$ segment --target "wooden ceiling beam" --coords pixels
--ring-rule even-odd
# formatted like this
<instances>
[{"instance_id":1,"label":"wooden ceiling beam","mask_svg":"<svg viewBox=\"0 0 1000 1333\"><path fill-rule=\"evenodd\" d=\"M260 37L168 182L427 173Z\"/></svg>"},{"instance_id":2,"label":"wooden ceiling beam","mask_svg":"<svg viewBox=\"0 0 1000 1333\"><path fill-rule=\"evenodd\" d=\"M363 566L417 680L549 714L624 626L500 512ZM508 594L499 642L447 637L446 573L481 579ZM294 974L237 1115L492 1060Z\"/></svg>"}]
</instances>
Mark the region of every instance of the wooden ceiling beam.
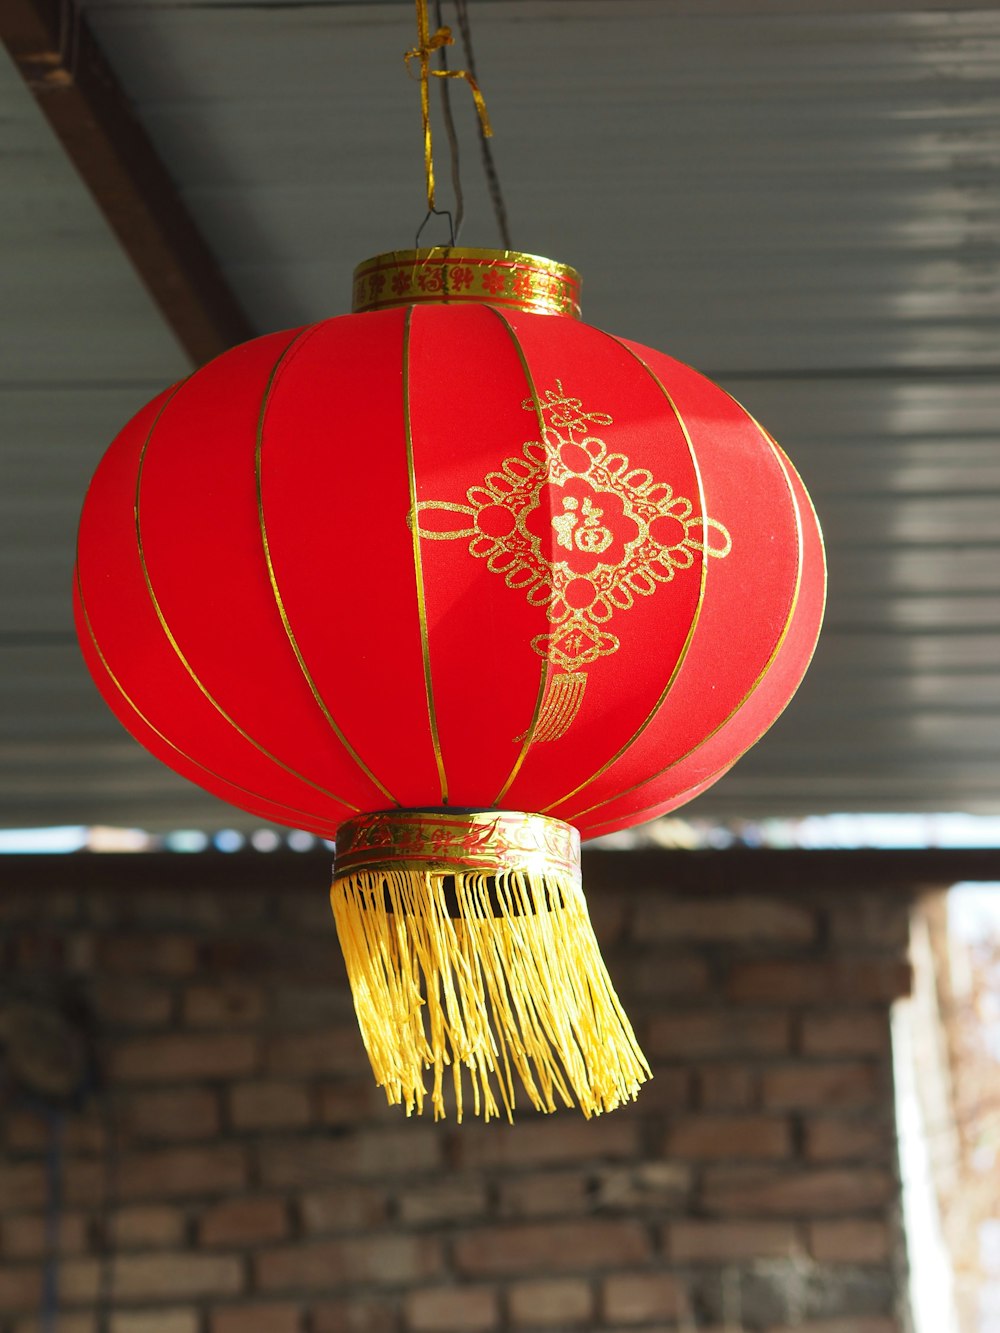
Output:
<instances>
[{"instance_id":1,"label":"wooden ceiling beam","mask_svg":"<svg viewBox=\"0 0 1000 1333\"><path fill-rule=\"evenodd\" d=\"M194 364L199 365L255 333L152 143L136 117L77 0L1 0L0 36L34 97L168 323Z\"/></svg>"}]
</instances>

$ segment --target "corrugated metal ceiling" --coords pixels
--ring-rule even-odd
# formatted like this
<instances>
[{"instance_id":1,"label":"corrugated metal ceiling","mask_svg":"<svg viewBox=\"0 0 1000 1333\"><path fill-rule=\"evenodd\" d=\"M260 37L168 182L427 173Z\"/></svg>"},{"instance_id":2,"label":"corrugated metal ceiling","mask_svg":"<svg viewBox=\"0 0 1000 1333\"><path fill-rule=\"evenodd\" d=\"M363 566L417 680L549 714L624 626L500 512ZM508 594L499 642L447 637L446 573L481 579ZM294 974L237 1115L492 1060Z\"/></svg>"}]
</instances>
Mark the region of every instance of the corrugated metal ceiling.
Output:
<instances>
[{"instance_id":1,"label":"corrugated metal ceiling","mask_svg":"<svg viewBox=\"0 0 1000 1333\"><path fill-rule=\"evenodd\" d=\"M1000 62L1000 13L994 5L677 4L646 0L477 0L472 7L479 66L497 131L496 152L519 248L570 261L583 271L586 319L664 349L714 375L774 430L808 481L826 528L832 577L828 626L810 677L771 735L696 806L700 815L796 814L848 809L1000 811ZM132 409L180 371L180 357L12 70L0 70L4 369L0 554L7 572L0 637L0 689L6 734L0 778L3 823L233 824L233 813L164 772L115 727L85 677L71 640L66 582L79 497L104 442ZM367 254L409 244L423 209L417 96L399 61L413 37L409 4L178 4L143 1L87 6L97 34L226 273L260 329L297 324L345 309L351 267ZM472 114L455 91L464 124L469 244L495 244L476 159Z\"/></svg>"}]
</instances>

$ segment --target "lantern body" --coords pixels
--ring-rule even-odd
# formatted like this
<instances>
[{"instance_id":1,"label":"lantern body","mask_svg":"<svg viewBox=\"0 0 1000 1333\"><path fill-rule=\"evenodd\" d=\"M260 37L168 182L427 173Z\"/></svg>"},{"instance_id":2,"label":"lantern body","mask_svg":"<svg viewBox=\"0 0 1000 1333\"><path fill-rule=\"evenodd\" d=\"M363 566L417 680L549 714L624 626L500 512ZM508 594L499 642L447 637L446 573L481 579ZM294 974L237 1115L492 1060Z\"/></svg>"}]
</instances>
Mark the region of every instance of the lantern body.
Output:
<instances>
[{"instance_id":1,"label":"lantern body","mask_svg":"<svg viewBox=\"0 0 1000 1333\"><path fill-rule=\"evenodd\" d=\"M144 746L183 775L253 815L339 838L332 899L365 1044L390 1100L421 1109L430 1068L435 1115L444 1114L444 1071L450 1066L460 1115L462 1069L471 1073L476 1110L514 1109L513 1069L538 1108L575 1100L591 1115L632 1096L649 1071L598 954L579 883L577 842L669 811L706 789L766 730L798 686L819 632L826 584L820 533L803 484L773 439L724 391L670 357L578 322L572 270L508 252L434 251L382 257L358 271L355 313L238 346L150 402L120 433L97 470L81 518L75 594L79 635L88 666L110 707Z\"/></svg>"},{"instance_id":2,"label":"lantern body","mask_svg":"<svg viewBox=\"0 0 1000 1333\"><path fill-rule=\"evenodd\" d=\"M673 809L721 776L782 710L808 664L823 612L824 562L816 520L799 478L767 433L724 392L683 364L573 320L477 304L416 306L345 316L236 347L148 405L123 430L98 468L81 518L76 613L86 661L110 706L144 746L188 778L254 815L329 836L357 812L394 807L501 807L548 812L593 837Z\"/></svg>"}]
</instances>

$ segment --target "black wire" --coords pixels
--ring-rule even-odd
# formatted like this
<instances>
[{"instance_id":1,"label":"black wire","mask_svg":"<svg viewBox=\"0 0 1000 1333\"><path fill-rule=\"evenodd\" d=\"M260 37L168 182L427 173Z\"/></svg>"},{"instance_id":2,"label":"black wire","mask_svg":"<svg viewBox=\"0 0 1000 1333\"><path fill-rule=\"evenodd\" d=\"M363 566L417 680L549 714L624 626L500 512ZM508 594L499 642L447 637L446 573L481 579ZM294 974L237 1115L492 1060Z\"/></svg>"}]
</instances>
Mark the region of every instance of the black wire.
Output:
<instances>
[{"instance_id":1,"label":"black wire","mask_svg":"<svg viewBox=\"0 0 1000 1333\"><path fill-rule=\"evenodd\" d=\"M491 145L480 122L479 130L482 159L494 213L504 248L512 249L508 217ZM462 42L465 66L474 79L478 81L472 44L470 25L466 0L455 0L456 15Z\"/></svg>"},{"instance_id":2,"label":"black wire","mask_svg":"<svg viewBox=\"0 0 1000 1333\"><path fill-rule=\"evenodd\" d=\"M448 210L435 208L428 209L415 235L414 248L419 250L421 236L428 223L433 216L439 216L447 218L449 226L449 247L454 246L456 238L456 230L452 213Z\"/></svg>"}]
</instances>

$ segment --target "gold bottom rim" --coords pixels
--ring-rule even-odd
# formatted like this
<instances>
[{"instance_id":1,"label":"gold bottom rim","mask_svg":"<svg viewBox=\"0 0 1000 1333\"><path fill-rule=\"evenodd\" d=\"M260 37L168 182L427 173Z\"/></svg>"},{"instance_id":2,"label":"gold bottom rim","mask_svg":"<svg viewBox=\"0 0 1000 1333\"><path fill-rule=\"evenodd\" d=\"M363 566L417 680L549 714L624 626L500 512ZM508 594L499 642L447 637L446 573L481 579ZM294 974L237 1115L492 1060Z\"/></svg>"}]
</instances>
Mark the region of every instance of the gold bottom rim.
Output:
<instances>
[{"instance_id":1,"label":"gold bottom rim","mask_svg":"<svg viewBox=\"0 0 1000 1333\"><path fill-rule=\"evenodd\" d=\"M580 878L580 838L574 826L548 816L526 812L489 809L457 810L396 810L364 814L341 825L337 832L333 879L363 870L375 871L410 870L446 874L473 872L498 875L512 872Z\"/></svg>"}]
</instances>

